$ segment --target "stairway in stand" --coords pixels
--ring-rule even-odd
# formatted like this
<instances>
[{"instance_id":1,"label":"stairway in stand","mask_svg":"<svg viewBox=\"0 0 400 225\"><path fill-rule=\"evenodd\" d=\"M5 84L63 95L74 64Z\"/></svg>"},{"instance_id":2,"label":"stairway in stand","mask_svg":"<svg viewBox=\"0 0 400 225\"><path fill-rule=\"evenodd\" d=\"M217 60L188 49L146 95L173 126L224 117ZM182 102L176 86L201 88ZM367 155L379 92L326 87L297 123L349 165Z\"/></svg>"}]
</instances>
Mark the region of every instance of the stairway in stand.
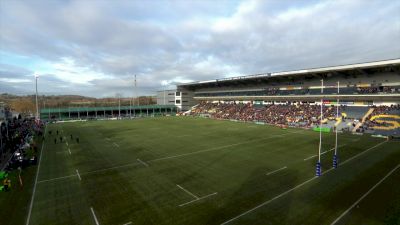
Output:
<instances>
[{"instance_id":1,"label":"stairway in stand","mask_svg":"<svg viewBox=\"0 0 400 225\"><path fill-rule=\"evenodd\" d=\"M357 129L362 126L363 123L365 122L369 115L371 115L374 110L374 108L370 108L367 112L363 117L361 121L362 122L357 123L355 127L353 128L352 132L356 132Z\"/></svg>"}]
</instances>

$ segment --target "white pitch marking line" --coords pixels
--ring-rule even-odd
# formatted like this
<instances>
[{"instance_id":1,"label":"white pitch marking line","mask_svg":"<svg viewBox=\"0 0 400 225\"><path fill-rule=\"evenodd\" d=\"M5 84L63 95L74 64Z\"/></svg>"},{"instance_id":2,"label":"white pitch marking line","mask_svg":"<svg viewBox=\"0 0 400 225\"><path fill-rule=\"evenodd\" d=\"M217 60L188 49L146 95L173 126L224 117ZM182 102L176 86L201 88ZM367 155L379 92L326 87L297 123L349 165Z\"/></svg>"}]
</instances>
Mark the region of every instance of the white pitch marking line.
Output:
<instances>
[{"instance_id":1,"label":"white pitch marking line","mask_svg":"<svg viewBox=\"0 0 400 225\"><path fill-rule=\"evenodd\" d=\"M78 175L76 174L72 174L74 175L70 175L56 178L51 179L43 180L37 182L38 184L41 183L52 181L56 180L63 179L71 177L74 177Z\"/></svg>"},{"instance_id":2,"label":"white pitch marking line","mask_svg":"<svg viewBox=\"0 0 400 225\"><path fill-rule=\"evenodd\" d=\"M307 158L303 159L305 161L313 158L317 156L318 155L313 155Z\"/></svg>"},{"instance_id":3,"label":"white pitch marking line","mask_svg":"<svg viewBox=\"0 0 400 225\"><path fill-rule=\"evenodd\" d=\"M227 145L216 147L211 148L203 150L192 152L176 155L169 156L155 159L151 160L148 160L147 163L157 161L166 160L174 158L183 157L185 156L197 154L205 152L216 151L222 149L231 147L244 144L258 141L263 140L265 140L273 138L271 135L270 137L253 140ZM115 166L107 168L90 171L82 173L83 174L89 174L106 171L125 167L134 166L140 164L136 161L134 162ZM54 178L50 180L53 180L62 179L63 177L59 178ZM299 133L297 132L292 132L295 133Z\"/></svg>"},{"instance_id":4,"label":"white pitch marking line","mask_svg":"<svg viewBox=\"0 0 400 225\"><path fill-rule=\"evenodd\" d=\"M192 193L185 189L179 185L177 183L177 186L188 194L195 198L197 200L200 198L198 197Z\"/></svg>"},{"instance_id":5,"label":"white pitch marking line","mask_svg":"<svg viewBox=\"0 0 400 225\"><path fill-rule=\"evenodd\" d=\"M104 139L107 141L108 141L112 140L109 138Z\"/></svg>"},{"instance_id":6,"label":"white pitch marking line","mask_svg":"<svg viewBox=\"0 0 400 225\"><path fill-rule=\"evenodd\" d=\"M139 162L147 167L149 167L149 165L143 161L138 158L137 161L139 161Z\"/></svg>"},{"instance_id":7,"label":"white pitch marking line","mask_svg":"<svg viewBox=\"0 0 400 225\"><path fill-rule=\"evenodd\" d=\"M388 177L396 170L399 168L400 168L400 164L398 164L395 168L390 171L390 172L371 188L361 197L352 205L344 212L334 221L330 224L332 225L336 224L339 220L341 220L343 216L344 216L353 208L361 201L371 192L378 186Z\"/></svg>"},{"instance_id":8,"label":"white pitch marking line","mask_svg":"<svg viewBox=\"0 0 400 225\"><path fill-rule=\"evenodd\" d=\"M216 192L211 194L210 194L199 198L185 203L179 205L179 207L181 207L197 201L207 198L214 195L219 194Z\"/></svg>"},{"instance_id":9,"label":"white pitch marking line","mask_svg":"<svg viewBox=\"0 0 400 225\"><path fill-rule=\"evenodd\" d=\"M278 169L267 173L266 175L270 175L285 169L288 167L286 166L283 167Z\"/></svg>"},{"instance_id":10,"label":"white pitch marking line","mask_svg":"<svg viewBox=\"0 0 400 225\"><path fill-rule=\"evenodd\" d=\"M224 225L229 223L259 208L264 206L277 199L297 189L314 180L318 178L318 177L315 176L307 180L300 184L299 184L292 188L274 197L273 198L262 203L253 208L246 211L241 214L226 221L220 224L223 225ZM341 165L343 165L348 162L361 155L387 142L388 141L384 141L384 142L379 143L376 145L346 160L341 163ZM329 172L334 170L334 168L331 168L322 173L323 174L329 173Z\"/></svg>"},{"instance_id":11,"label":"white pitch marking line","mask_svg":"<svg viewBox=\"0 0 400 225\"><path fill-rule=\"evenodd\" d=\"M129 225L133 223L131 222L129 222L124 224L122 225Z\"/></svg>"},{"instance_id":12,"label":"white pitch marking line","mask_svg":"<svg viewBox=\"0 0 400 225\"><path fill-rule=\"evenodd\" d=\"M40 154L39 162L38 167L36 172L36 176L34 186L32 195L30 205L26 222L26 225L29 225L31 214L33 206L34 198L35 196L36 186L38 182L38 177L41 163L41 159L44 152L43 151L44 146L45 142L42 142L42 146ZM47 129L47 125L45 128L44 134L45 136Z\"/></svg>"},{"instance_id":13,"label":"white pitch marking line","mask_svg":"<svg viewBox=\"0 0 400 225\"><path fill-rule=\"evenodd\" d=\"M328 152L335 150L335 146L334 148L332 148L321 153L321 155L326 154ZM342 145L339 145L338 148L340 148L346 145L346 144Z\"/></svg>"},{"instance_id":14,"label":"white pitch marking line","mask_svg":"<svg viewBox=\"0 0 400 225\"><path fill-rule=\"evenodd\" d=\"M113 145L117 147L119 147L119 145L114 142Z\"/></svg>"},{"instance_id":15,"label":"white pitch marking line","mask_svg":"<svg viewBox=\"0 0 400 225\"><path fill-rule=\"evenodd\" d=\"M323 152L321 152L321 155L326 154L326 153L334 150L336 148L332 148ZM313 155L307 158L303 159L305 161L313 158L317 156L318 155ZM338 146L338 148L345 146L347 144L342 145Z\"/></svg>"},{"instance_id":16,"label":"white pitch marking line","mask_svg":"<svg viewBox=\"0 0 400 225\"><path fill-rule=\"evenodd\" d=\"M90 208L95 221L96 225L100 225L99 224L98 220L93 209L93 207Z\"/></svg>"},{"instance_id":17,"label":"white pitch marking line","mask_svg":"<svg viewBox=\"0 0 400 225\"><path fill-rule=\"evenodd\" d=\"M253 142L257 142L257 141L270 139L276 137L274 136L269 136L269 137L252 140L227 145L215 147L203 150L201 150L193 152L186 153L178 155L169 156L161 158L159 158L147 161L147 162L151 162L163 160L175 158L186 156L190 155L197 154L205 152L214 151L231 147L245 144ZM283 135L286 135L291 134L289 133L285 134ZM295 133L297 132L292 132Z\"/></svg>"},{"instance_id":18,"label":"white pitch marking line","mask_svg":"<svg viewBox=\"0 0 400 225\"><path fill-rule=\"evenodd\" d=\"M76 168L77 177L78 175L79 180L81 180L81 177L78 170Z\"/></svg>"},{"instance_id":19,"label":"white pitch marking line","mask_svg":"<svg viewBox=\"0 0 400 225\"><path fill-rule=\"evenodd\" d=\"M70 148L69 147L68 149L70 156L71 154Z\"/></svg>"},{"instance_id":20,"label":"white pitch marking line","mask_svg":"<svg viewBox=\"0 0 400 225\"><path fill-rule=\"evenodd\" d=\"M68 142L66 142L67 147L68 146Z\"/></svg>"}]
</instances>

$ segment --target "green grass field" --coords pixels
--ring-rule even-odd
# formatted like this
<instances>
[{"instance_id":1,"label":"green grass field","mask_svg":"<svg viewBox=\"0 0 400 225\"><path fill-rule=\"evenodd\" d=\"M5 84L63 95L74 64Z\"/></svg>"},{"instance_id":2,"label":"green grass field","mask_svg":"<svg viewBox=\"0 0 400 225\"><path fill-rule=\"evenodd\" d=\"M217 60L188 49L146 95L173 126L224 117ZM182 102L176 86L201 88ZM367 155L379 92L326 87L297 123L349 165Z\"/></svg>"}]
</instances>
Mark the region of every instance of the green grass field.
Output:
<instances>
[{"instance_id":1,"label":"green grass field","mask_svg":"<svg viewBox=\"0 0 400 225\"><path fill-rule=\"evenodd\" d=\"M32 209L29 205L32 189L28 188L20 195L20 212L12 212L12 205L1 211L2 218L7 213L12 216L7 220L0 219L0 224L25 224L30 210L29 225L47 224L51 225L98 224L102 225L149 224L193 225L198 224L298 224L313 225L330 224L366 193L400 163L400 143L367 136L339 135L339 152L341 164L338 169L331 169L334 140L334 134L323 134L323 151L327 151L322 156L323 176L315 179L315 165L317 157L319 133L300 129L282 129L269 126L194 118L163 117L136 120L80 122L48 125L47 130L53 130L52 137L46 133ZM400 224L400 168L389 176L339 220L337 224ZM67 138L67 142L54 144L55 133L57 129ZM26 179L34 186L32 168ZM70 139L70 134L80 137L80 143ZM3 192L0 203L8 198Z\"/></svg>"}]
</instances>

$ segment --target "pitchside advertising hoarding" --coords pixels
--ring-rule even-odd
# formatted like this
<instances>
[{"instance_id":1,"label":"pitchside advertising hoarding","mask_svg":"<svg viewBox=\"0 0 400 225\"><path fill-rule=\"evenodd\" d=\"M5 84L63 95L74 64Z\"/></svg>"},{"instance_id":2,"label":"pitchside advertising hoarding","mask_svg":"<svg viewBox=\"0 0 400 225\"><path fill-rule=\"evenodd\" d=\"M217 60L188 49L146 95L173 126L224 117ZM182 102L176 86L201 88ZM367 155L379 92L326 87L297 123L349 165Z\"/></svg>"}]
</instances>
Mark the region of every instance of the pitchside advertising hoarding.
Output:
<instances>
[{"instance_id":1,"label":"pitchside advertising hoarding","mask_svg":"<svg viewBox=\"0 0 400 225\"><path fill-rule=\"evenodd\" d=\"M362 106L366 106L371 105L374 103L371 101L356 102L352 101L340 101L339 104L342 105L349 105ZM334 101L329 100L325 100L322 102L326 105L336 105L337 103L337 101L333 100Z\"/></svg>"}]
</instances>

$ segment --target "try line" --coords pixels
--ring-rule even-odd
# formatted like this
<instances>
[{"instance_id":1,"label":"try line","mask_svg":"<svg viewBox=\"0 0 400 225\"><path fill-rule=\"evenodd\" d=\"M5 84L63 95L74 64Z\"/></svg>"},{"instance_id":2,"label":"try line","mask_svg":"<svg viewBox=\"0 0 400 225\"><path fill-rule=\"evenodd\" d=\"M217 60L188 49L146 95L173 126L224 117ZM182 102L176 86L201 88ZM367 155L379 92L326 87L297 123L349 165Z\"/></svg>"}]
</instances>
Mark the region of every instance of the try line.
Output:
<instances>
[{"instance_id":1,"label":"try line","mask_svg":"<svg viewBox=\"0 0 400 225\"><path fill-rule=\"evenodd\" d=\"M220 224L223 225L233 222L243 216L248 214L266 205L267 205L273 201L284 196L314 180L319 178L315 176L309 179L278 195L258 205L253 208L246 211ZM385 142L378 143L377 145L373 146L362 152L357 154L342 162L341 165L343 165L352 160L381 145L387 142L388 141L383 141ZM332 167L321 174L325 174L330 172L335 169Z\"/></svg>"},{"instance_id":2,"label":"try line","mask_svg":"<svg viewBox=\"0 0 400 225\"><path fill-rule=\"evenodd\" d=\"M28 214L26 222L26 225L29 225L30 221L31 214L34 200L36 190L36 186L38 181L38 177L40 169L41 161L43 153L44 145L45 145L45 141L42 142L42 147L40 153L38 168L37 168L35 181L32 195L29 208ZM45 126L44 137L46 136L47 126Z\"/></svg>"},{"instance_id":3,"label":"try line","mask_svg":"<svg viewBox=\"0 0 400 225\"><path fill-rule=\"evenodd\" d=\"M361 201L371 192L378 186L388 177L395 171L399 168L400 168L400 164L398 164L395 168L390 171L390 172L371 188L362 196L352 205L345 211L334 221L330 224L332 225L336 224L339 221L353 208Z\"/></svg>"}]
</instances>

